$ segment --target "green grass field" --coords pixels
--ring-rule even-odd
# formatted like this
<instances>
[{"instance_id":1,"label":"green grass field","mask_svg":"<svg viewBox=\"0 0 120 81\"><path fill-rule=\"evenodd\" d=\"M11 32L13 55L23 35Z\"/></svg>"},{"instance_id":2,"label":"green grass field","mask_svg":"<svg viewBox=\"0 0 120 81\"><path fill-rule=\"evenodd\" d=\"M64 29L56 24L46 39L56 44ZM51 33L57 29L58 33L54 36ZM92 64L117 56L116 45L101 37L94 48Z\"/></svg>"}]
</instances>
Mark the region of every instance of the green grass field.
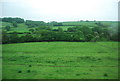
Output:
<instances>
[{"instance_id":1,"label":"green grass field","mask_svg":"<svg viewBox=\"0 0 120 81\"><path fill-rule=\"evenodd\" d=\"M20 24L16 24L19 26L17 27L12 27L14 26L10 23L6 22L2 22L2 26L1 28L0 26L0 31L2 27L3 28L4 30L5 26L9 25L11 27L10 31L7 32L18 32L22 33L25 32L29 32L29 28L27 28L27 27L24 23Z\"/></svg>"},{"instance_id":2,"label":"green grass field","mask_svg":"<svg viewBox=\"0 0 120 81\"><path fill-rule=\"evenodd\" d=\"M11 30L13 31L22 32L29 32L29 30L25 24L18 24L18 27L15 28L14 26Z\"/></svg>"},{"instance_id":3,"label":"green grass field","mask_svg":"<svg viewBox=\"0 0 120 81\"><path fill-rule=\"evenodd\" d=\"M95 24L96 22L93 21L85 22L85 21L81 22L80 21L69 21L69 22L62 22L63 23L63 25L85 25L85 26L91 26L92 27L92 26L96 26L96 24ZM100 22L103 24L108 26L111 26L117 24L118 22L115 21L99 21ZM98 21L97 21L98 22Z\"/></svg>"},{"instance_id":4,"label":"green grass field","mask_svg":"<svg viewBox=\"0 0 120 81\"><path fill-rule=\"evenodd\" d=\"M118 43L116 42L94 42L96 43L90 42L35 42L33 43L28 43L8 44L4 44L3 47L3 79L117 79L118 77Z\"/></svg>"},{"instance_id":5,"label":"green grass field","mask_svg":"<svg viewBox=\"0 0 120 81\"><path fill-rule=\"evenodd\" d=\"M51 28L56 29L60 28L59 27L63 29L64 30L66 30L71 27L75 27L73 26L54 26Z\"/></svg>"}]
</instances>

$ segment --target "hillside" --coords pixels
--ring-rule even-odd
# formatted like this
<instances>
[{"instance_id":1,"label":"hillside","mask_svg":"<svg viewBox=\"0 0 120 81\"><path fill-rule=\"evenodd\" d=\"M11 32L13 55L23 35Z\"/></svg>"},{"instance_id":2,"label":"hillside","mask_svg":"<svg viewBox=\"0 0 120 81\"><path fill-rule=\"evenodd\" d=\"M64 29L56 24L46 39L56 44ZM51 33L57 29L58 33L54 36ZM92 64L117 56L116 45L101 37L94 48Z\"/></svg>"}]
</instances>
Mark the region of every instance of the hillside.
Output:
<instances>
[{"instance_id":1,"label":"hillside","mask_svg":"<svg viewBox=\"0 0 120 81\"><path fill-rule=\"evenodd\" d=\"M47 23L43 21L38 21L26 20L19 18L3 18L2 21L2 25L1 29L3 30L3 43L14 43L29 42L33 42L50 41L59 41L80 42L100 41L119 41L118 36L118 25L117 21L78 21L60 22L52 21Z\"/></svg>"},{"instance_id":2,"label":"hillside","mask_svg":"<svg viewBox=\"0 0 120 81\"><path fill-rule=\"evenodd\" d=\"M118 74L118 43L120 40L118 37L117 22L113 21L84 21L62 22L57 22L53 21L47 23L43 21L38 21L26 20L19 18L3 18L3 23L1 27L0 27L2 31L2 39L3 65L3 74L2 78L5 79L62 79L116 79L119 77Z\"/></svg>"},{"instance_id":3,"label":"hillside","mask_svg":"<svg viewBox=\"0 0 120 81\"><path fill-rule=\"evenodd\" d=\"M62 26L51 26L53 30L54 29L58 29L59 27L63 29L63 30L67 30L69 27L73 27L77 26L78 27L83 26L87 26L91 28L98 26L96 23L98 22L96 21L97 22L91 21L88 22L84 21L80 22L82 21L71 21L73 22L70 21L68 22L60 22L64 25ZM25 25L25 23L18 24L18 27L13 27L12 23L4 22L2 22L2 27L4 31L5 26L9 25L11 28L12 29L8 32L14 32L12 31L19 32L29 32L29 29L32 29L27 27L29 26ZM105 26L108 27L116 27L118 23L117 21L98 21L101 23ZM36 28L38 27L33 27L33 29ZM0 28L1 30L1 26Z\"/></svg>"}]
</instances>

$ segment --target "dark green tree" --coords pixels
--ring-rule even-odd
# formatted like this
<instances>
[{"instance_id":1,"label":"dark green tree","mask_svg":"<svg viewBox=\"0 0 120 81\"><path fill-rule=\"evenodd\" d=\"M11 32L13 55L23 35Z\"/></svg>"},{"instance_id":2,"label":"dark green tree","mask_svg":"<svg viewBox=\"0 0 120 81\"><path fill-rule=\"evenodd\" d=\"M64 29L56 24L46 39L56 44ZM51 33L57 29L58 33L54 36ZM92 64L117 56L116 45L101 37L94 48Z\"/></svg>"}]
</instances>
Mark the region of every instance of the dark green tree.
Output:
<instances>
[{"instance_id":1,"label":"dark green tree","mask_svg":"<svg viewBox=\"0 0 120 81\"><path fill-rule=\"evenodd\" d=\"M84 40L89 41L90 41L95 37L91 34L88 34L88 36L87 34L85 38L87 38Z\"/></svg>"},{"instance_id":2,"label":"dark green tree","mask_svg":"<svg viewBox=\"0 0 120 81\"><path fill-rule=\"evenodd\" d=\"M9 35L8 35L6 31L2 31L2 42L3 44L10 43L9 41L10 41Z\"/></svg>"},{"instance_id":3,"label":"dark green tree","mask_svg":"<svg viewBox=\"0 0 120 81\"><path fill-rule=\"evenodd\" d=\"M84 36L85 36L92 33L92 31L89 27L85 26L83 26L79 29L83 32Z\"/></svg>"},{"instance_id":4,"label":"dark green tree","mask_svg":"<svg viewBox=\"0 0 120 81\"><path fill-rule=\"evenodd\" d=\"M60 27L58 27L58 32L63 32L63 29Z\"/></svg>"},{"instance_id":5,"label":"dark green tree","mask_svg":"<svg viewBox=\"0 0 120 81\"><path fill-rule=\"evenodd\" d=\"M17 33L18 32L13 32L13 33L9 35L10 39L10 43L19 43L20 41L20 39Z\"/></svg>"},{"instance_id":6,"label":"dark green tree","mask_svg":"<svg viewBox=\"0 0 120 81\"><path fill-rule=\"evenodd\" d=\"M13 27L18 27L17 23L15 22L12 23Z\"/></svg>"},{"instance_id":7,"label":"dark green tree","mask_svg":"<svg viewBox=\"0 0 120 81\"><path fill-rule=\"evenodd\" d=\"M33 29L29 29L29 31L33 33L35 30Z\"/></svg>"},{"instance_id":8,"label":"dark green tree","mask_svg":"<svg viewBox=\"0 0 120 81\"><path fill-rule=\"evenodd\" d=\"M10 31L10 26L8 25L4 27L6 28L5 29L8 31Z\"/></svg>"},{"instance_id":9,"label":"dark green tree","mask_svg":"<svg viewBox=\"0 0 120 81\"><path fill-rule=\"evenodd\" d=\"M3 20L1 21L5 22L9 22L10 23L15 22L20 23L24 23L24 19L20 18L13 18L9 17L5 17L1 19Z\"/></svg>"}]
</instances>

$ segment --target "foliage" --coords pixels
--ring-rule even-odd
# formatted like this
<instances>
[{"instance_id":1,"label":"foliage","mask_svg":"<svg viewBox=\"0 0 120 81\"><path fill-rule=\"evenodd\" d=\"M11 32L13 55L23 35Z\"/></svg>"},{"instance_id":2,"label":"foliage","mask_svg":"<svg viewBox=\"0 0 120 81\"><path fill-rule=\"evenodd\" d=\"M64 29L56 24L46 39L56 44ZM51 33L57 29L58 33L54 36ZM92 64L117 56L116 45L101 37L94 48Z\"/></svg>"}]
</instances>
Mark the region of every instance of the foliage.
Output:
<instances>
[{"instance_id":1,"label":"foliage","mask_svg":"<svg viewBox=\"0 0 120 81\"><path fill-rule=\"evenodd\" d=\"M47 24L46 23L42 21L38 21L26 20L25 24L30 28L35 27L42 26L46 26Z\"/></svg>"},{"instance_id":2,"label":"foliage","mask_svg":"<svg viewBox=\"0 0 120 81\"><path fill-rule=\"evenodd\" d=\"M49 22L48 25L51 26L63 26L63 24L61 23L55 22L57 21L51 21L53 22Z\"/></svg>"},{"instance_id":3,"label":"foliage","mask_svg":"<svg viewBox=\"0 0 120 81\"><path fill-rule=\"evenodd\" d=\"M3 20L7 21L8 19L11 23L11 21L13 22L10 24L14 25L14 27L10 27L12 26L8 23L3 23L4 27L3 26L3 31L7 30L5 36L4 34L5 42L3 39L3 43L11 43L24 42L28 42L45 41L75 41L79 42L100 41L119 41L118 35L119 31L118 33L117 28L118 30L116 22L111 22L112 24L110 27L110 22L90 21L87 20L87 23L86 21L78 22L58 22L54 21L47 23L43 21L38 21L26 20L25 23L20 24L15 21L14 18L13 19L9 18L5 19L3 17ZM12 32L16 31L15 38L13 36L15 36L9 33L14 33ZM19 41L17 40L13 40L16 39L14 38L19 39ZM10 39L8 40L5 39ZM14 20L14 23L13 21ZM8 25L10 26L7 26Z\"/></svg>"},{"instance_id":4,"label":"foliage","mask_svg":"<svg viewBox=\"0 0 120 81\"><path fill-rule=\"evenodd\" d=\"M33 29L29 29L29 31L33 33L35 30Z\"/></svg>"},{"instance_id":5,"label":"foliage","mask_svg":"<svg viewBox=\"0 0 120 81\"><path fill-rule=\"evenodd\" d=\"M17 23L15 22L12 23L13 27L18 27Z\"/></svg>"},{"instance_id":6,"label":"foliage","mask_svg":"<svg viewBox=\"0 0 120 81\"><path fill-rule=\"evenodd\" d=\"M8 25L4 28L8 31L10 31L10 26Z\"/></svg>"},{"instance_id":7,"label":"foliage","mask_svg":"<svg viewBox=\"0 0 120 81\"><path fill-rule=\"evenodd\" d=\"M13 18L9 17L6 17L2 18L3 23L4 22L8 22L12 23L13 22L20 23L24 23L24 19L20 18Z\"/></svg>"}]
</instances>

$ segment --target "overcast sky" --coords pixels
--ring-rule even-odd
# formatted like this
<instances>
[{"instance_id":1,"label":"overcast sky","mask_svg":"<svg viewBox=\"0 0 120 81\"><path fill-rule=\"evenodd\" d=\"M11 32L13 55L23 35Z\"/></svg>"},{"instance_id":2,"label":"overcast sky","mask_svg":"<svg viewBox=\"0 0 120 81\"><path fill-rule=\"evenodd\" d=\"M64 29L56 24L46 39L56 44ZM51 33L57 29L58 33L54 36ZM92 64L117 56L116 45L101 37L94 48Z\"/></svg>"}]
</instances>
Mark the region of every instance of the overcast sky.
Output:
<instances>
[{"instance_id":1,"label":"overcast sky","mask_svg":"<svg viewBox=\"0 0 120 81\"><path fill-rule=\"evenodd\" d=\"M45 22L52 21L70 21L87 20L96 20L113 21L118 19L118 1L120 0L2 0L2 16L15 17L20 17L26 19L34 20L47 21Z\"/></svg>"}]
</instances>

